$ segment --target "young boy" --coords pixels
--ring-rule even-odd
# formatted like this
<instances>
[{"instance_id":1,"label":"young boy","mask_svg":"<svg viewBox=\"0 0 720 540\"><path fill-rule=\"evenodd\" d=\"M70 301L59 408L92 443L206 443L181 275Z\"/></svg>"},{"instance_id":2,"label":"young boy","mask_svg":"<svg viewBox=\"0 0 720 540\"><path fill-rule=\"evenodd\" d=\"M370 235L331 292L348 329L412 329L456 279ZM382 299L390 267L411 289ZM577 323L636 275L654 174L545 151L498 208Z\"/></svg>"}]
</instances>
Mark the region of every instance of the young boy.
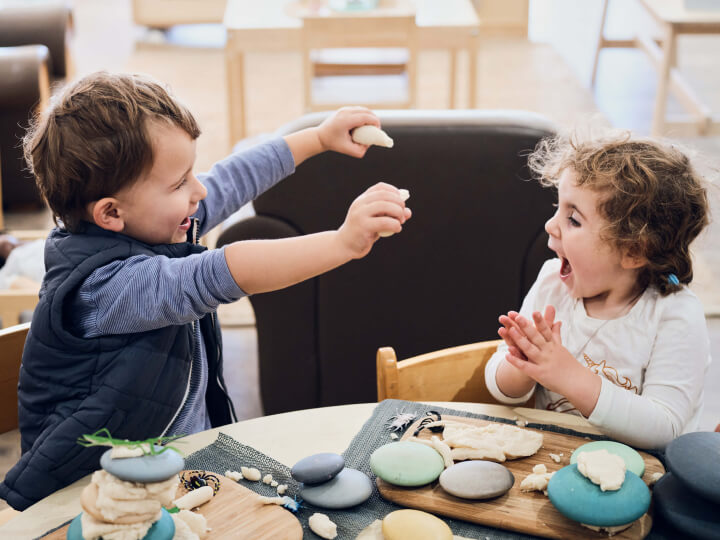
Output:
<instances>
[{"instance_id":1,"label":"young boy","mask_svg":"<svg viewBox=\"0 0 720 540\"><path fill-rule=\"evenodd\" d=\"M19 510L98 468L100 449L78 446L77 437L106 427L114 437L139 440L162 435L187 434L236 421L223 379L220 334L215 314L217 306L248 295L287 287L367 254L382 231L398 232L410 215L397 189L384 183L371 187L353 202L339 230L277 240L239 242L211 252L196 244L198 237L289 174L304 160L327 149L362 158L368 148L351 141L350 130L364 124L380 125L377 117L365 108L343 108L318 126L267 142L221 161L200 179L194 175L195 142L200 132L190 112L153 80L139 76L96 73L68 87L52 104L25 138L25 154L58 224L45 244L46 273L24 351L18 393L23 456L0 485L0 497Z\"/></svg>"}]
</instances>

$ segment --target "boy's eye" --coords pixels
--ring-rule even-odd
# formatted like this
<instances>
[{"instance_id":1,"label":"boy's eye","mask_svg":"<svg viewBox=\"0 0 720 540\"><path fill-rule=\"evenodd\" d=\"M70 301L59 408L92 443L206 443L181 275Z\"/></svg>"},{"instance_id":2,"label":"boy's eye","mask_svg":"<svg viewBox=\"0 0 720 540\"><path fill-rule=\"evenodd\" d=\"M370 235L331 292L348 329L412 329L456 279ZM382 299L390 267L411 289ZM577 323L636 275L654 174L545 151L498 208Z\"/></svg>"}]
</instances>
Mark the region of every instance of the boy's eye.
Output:
<instances>
[{"instance_id":1,"label":"boy's eye","mask_svg":"<svg viewBox=\"0 0 720 540\"><path fill-rule=\"evenodd\" d=\"M182 186L186 184L187 180L187 178L183 178L182 180L175 189L177 190L181 188Z\"/></svg>"}]
</instances>

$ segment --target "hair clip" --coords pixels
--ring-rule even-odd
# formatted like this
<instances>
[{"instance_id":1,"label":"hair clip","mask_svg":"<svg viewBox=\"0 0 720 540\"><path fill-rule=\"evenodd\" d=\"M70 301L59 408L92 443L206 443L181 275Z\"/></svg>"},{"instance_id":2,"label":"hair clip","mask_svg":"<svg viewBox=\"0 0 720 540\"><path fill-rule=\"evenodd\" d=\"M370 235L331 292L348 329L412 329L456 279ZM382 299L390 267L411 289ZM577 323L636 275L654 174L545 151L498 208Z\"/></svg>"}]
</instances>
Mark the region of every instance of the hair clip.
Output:
<instances>
[{"instance_id":1,"label":"hair clip","mask_svg":"<svg viewBox=\"0 0 720 540\"><path fill-rule=\"evenodd\" d=\"M667 277L668 282L673 285L679 285L680 283L677 277L674 273L670 273Z\"/></svg>"}]
</instances>

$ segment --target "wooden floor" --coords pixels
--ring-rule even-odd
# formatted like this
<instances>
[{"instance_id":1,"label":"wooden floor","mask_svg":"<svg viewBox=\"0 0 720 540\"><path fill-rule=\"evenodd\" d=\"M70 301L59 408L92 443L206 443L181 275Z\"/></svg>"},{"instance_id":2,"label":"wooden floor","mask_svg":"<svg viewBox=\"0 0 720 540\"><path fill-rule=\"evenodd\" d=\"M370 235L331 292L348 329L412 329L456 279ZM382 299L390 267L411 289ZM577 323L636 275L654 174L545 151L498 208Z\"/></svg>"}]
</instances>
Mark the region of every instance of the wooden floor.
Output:
<instances>
[{"instance_id":1,"label":"wooden floor","mask_svg":"<svg viewBox=\"0 0 720 540\"><path fill-rule=\"evenodd\" d=\"M652 114L656 74L638 51L612 50L602 54L596 90L587 88L599 7L598 0L533 0L532 5L531 36L544 42L500 38L483 40L478 58L478 102L480 108L519 108L541 112L567 128L583 123L632 129L640 133L648 133ZM167 37L131 26L130 0L74 0L76 62L79 75L101 69L146 72L170 84L175 93L183 99L195 113L204 132L198 142L197 171L203 171L226 154L230 146L227 136L226 106L222 36L217 27L173 30ZM300 54L254 54L247 57L249 128L250 135L267 133L302 114ZM255 328L251 327L222 325L226 362L226 378L240 418L252 418L262 414L257 384L258 377ZM679 58L700 95L720 110L720 69L707 69L720 43L704 38L681 42ZM697 279L693 286L710 314L720 313L720 230L717 224L704 235L696 249ZM446 54L432 51L419 55L419 108L446 108L448 88L442 75L449 66ZM687 138L679 141L700 151L703 170L710 175L720 162L720 138ZM720 420L720 393L712 391L720 385L720 364L714 364L709 377L703 428L713 428ZM0 435L0 479L18 458L19 444L17 433ZM8 227L33 228L51 225L48 212L33 214L10 214L6 216ZM325 81L317 88L331 98L345 99L346 83ZM720 358L720 319L709 319L713 355ZM611 12L610 32L625 32L626 16ZM242 306L220 320L252 321L252 315ZM712 196L714 208L719 208L720 193L715 187ZM466 103L465 85L460 85L459 103ZM192 41L206 46L184 47ZM677 110L677 103L670 103L671 110ZM380 82L372 88L383 88Z\"/></svg>"}]
</instances>

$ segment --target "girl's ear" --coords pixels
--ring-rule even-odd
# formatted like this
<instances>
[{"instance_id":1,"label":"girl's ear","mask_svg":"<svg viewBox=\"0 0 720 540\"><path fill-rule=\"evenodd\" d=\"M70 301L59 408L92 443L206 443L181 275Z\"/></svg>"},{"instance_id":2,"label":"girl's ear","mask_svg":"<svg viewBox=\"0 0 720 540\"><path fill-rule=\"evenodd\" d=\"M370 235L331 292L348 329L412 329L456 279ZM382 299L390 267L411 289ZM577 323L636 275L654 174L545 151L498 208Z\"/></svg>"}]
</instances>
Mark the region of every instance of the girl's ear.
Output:
<instances>
[{"instance_id":1,"label":"girl's ear","mask_svg":"<svg viewBox=\"0 0 720 540\"><path fill-rule=\"evenodd\" d=\"M622 258L621 262L621 266L625 269L638 269L643 267L647 264L647 260L645 256L640 254L640 249L630 249L625 252Z\"/></svg>"},{"instance_id":2,"label":"girl's ear","mask_svg":"<svg viewBox=\"0 0 720 540\"><path fill-rule=\"evenodd\" d=\"M98 226L104 229L115 232L121 232L124 227L124 220L121 212L119 208L119 203L117 199L111 197L107 197L88 204L88 210L93 222Z\"/></svg>"}]
</instances>

